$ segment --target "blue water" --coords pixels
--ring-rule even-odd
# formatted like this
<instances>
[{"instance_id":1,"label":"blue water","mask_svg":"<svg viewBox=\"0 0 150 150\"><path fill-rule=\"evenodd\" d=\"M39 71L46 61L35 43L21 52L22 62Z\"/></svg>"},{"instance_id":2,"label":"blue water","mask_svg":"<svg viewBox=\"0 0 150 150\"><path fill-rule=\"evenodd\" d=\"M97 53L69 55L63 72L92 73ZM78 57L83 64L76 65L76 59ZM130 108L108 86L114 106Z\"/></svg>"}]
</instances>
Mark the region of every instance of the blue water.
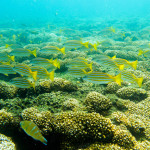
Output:
<instances>
[{"instance_id":1,"label":"blue water","mask_svg":"<svg viewBox=\"0 0 150 150\"><path fill-rule=\"evenodd\" d=\"M0 23L16 23L16 22L28 24L34 23L38 23L52 21L63 21L64 19L71 20L82 18L87 19L93 19L104 18L108 19L129 18L137 17L148 18L150 13L150 9L149 8L150 4L150 0L4 0L0 2Z\"/></svg>"}]
</instances>

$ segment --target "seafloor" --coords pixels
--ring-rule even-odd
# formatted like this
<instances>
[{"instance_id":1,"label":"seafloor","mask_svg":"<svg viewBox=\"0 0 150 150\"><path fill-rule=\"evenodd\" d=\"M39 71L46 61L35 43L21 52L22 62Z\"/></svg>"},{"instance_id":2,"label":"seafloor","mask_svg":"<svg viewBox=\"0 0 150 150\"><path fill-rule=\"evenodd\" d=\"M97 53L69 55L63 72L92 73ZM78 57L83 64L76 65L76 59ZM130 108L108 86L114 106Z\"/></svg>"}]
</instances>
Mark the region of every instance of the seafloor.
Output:
<instances>
[{"instance_id":1,"label":"seafloor","mask_svg":"<svg viewBox=\"0 0 150 150\"><path fill-rule=\"evenodd\" d=\"M1 24L0 33L0 51L10 52L11 48L6 48L5 44L20 44L24 47L32 50L36 49L38 57L58 59L60 62L60 69L55 69L54 82L47 79L39 79L36 83L35 90L31 88L24 89L15 87L9 83L11 79L21 75L17 74L8 75L0 74L0 128L1 138L0 149L35 150L130 150L150 150L150 80L150 56L145 57L144 55L138 56L139 50L150 50L150 20L137 18L131 19L118 19L106 20L102 19L90 20L71 20L42 24L14 24L7 28ZM68 73L68 66L72 60L78 57L83 57L87 59L89 63L93 63L93 70L100 71L114 75L117 73L113 68L106 67L92 61L92 57L103 54L113 57L115 54L117 58L122 58L131 61L138 60L137 69L127 68L128 71L132 73L137 77L143 77L143 82L140 89L136 83L131 84L123 81L121 86L114 82L105 85L95 84L85 81L81 78L77 78ZM39 52L41 48L48 45L63 48L63 43L68 40L81 40L84 42L88 41L91 43L103 42L97 46L97 51L85 50L80 49L66 50L65 55L61 54L43 54ZM20 127L21 120L29 120L34 122L40 129L43 135L48 141L47 145L35 140L24 132ZM15 63L24 63L30 65L30 60L35 56L27 57L15 57ZM115 28L115 31L110 30Z\"/></svg>"}]
</instances>

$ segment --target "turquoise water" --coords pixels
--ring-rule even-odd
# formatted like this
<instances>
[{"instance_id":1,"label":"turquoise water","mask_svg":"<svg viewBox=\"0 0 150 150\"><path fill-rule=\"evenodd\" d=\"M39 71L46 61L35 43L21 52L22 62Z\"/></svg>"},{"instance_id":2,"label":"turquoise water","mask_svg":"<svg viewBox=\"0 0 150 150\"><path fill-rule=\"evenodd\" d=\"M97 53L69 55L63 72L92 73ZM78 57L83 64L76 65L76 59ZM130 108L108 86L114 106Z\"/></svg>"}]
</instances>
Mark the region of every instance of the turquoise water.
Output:
<instances>
[{"instance_id":1,"label":"turquoise water","mask_svg":"<svg viewBox=\"0 0 150 150\"><path fill-rule=\"evenodd\" d=\"M3 23L3 21L7 23L23 23L28 24L35 23L40 24L41 22L56 21L64 21L64 19L71 20L83 18L86 19L95 19L97 20L101 18L110 19L118 19L118 18L122 19L126 18L139 17L148 18L150 13L150 11L149 7L150 3L149 0L125 0L127 1L121 0L68 0L26 0L22 1L18 0L6 0L1 2L0 13L0 18L1 18L0 22Z\"/></svg>"},{"instance_id":2,"label":"turquoise water","mask_svg":"<svg viewBox=\"0 0 150 150\"><path fill-rule=\"evenodd\" d=\"M9 137L11 137L18 150L96 150L100 150L105 148L105 150L131 149L136 150L150 150L150 144L150 77L150 0L1 0L0 5L0 136L2 137L1 133ZM6 139L0 139L0 147L7 147L7 144L1 144L1 141L10 141ZM21 121L25 121L24 127L19 125Z\"/></svg>"}]
</instances>

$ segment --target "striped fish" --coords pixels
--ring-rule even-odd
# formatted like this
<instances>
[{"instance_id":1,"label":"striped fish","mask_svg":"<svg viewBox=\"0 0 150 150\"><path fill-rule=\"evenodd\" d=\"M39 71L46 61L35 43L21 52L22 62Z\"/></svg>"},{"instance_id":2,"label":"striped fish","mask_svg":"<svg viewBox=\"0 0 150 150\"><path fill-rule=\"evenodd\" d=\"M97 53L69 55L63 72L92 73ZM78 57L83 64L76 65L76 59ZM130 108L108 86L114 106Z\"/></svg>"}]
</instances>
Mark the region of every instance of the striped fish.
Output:
<instances>
[{"instance_id":1,"label":"striped fish","mask_svg":"<svg viewBox=\"0 0 150 150\"><path fill-rule=\"evenodd\" d=\"M16 74L16 73L10 65L0 65L0 73L4 74L8 76L8 74Z\"/></svg>"},{"instance_id":2,"label":"striped fish","mask_svg":"<svg viewBox=\"0 0 150 150\"><path fill-rule=\"evenodd\" d=\"M128 60L120 58L115 58L115 57L111 59L119 65L124 65L125 68L131 67L136 70L138 61L137 60L132 62L129 62Z\"/></svg>"},{"instance_id":3,"label":"striped fish","mask_svg":"<svg viewBox=\"0 0 150 150\"><path fill-rule=\"evenodd\" d=\"M16 44L6 44L5 48L6 48L10 47L11 49L22 48L22 45Z\"/></svg>"},{"instance_id":4,"label":"striped fish","mask_svg":"<svg viewBox=\"0 0 150 150\"><path fill-rule=\"evenodd\" d=\"M60 64L56 58L55 60L43 58L37 57L39 58L35 58L31 60L31 64L35 65L36 66L44 66L42 67L46 66L47 67L52 65L57 68L60 68Z\"/></svg>"},{"instance_id":5,"label":"striped fish","mask_svg":"<svg viewBox=\"0 0 150 150\"><path fill-rule=\"evenodd\" d=\"M32 51L28 49L22 48L15 48L17 49L13 49L9 54L15 56L23 56L21 57L26 56L34 55L36 58L36 49Z\"/></svg>"},{"instance_id":6,"label":"striped fish","mask_svg":"<svg viewBox=\"0 0 150 150\"><path fill-rule=\"evenodd\" d=\"M24 64L18 64L14 66L13 69L15 71L23 76L32 76L35 81L37 80L37 71L35 71L33 72L28 65Z\"/></svg>"},{"instance_id":7,"label":"striped fish","mask_svg":"<svg viewBox=\"0 0 150 150\"><path fill-rule=\"evenodd\" d=\"M94 44L88 43L88 48L84 46L83 45L80 49L80 51L95 51L93 50L97 51L97 44L96 43Z\"/></svg>"},{"instance_id":8,"label":"striped fish","mask_svg":"<svg viewBox=\"0 0 150 150\"><path fill-rule=\"evenodd\" d=\"M125 71L121 71L121 79L131 83L137 83L140 88L142 86L143 78L144 77L139 78L135 78L137 77L133 74L129 72Z\"/></svg>"},{"instance_id":9,"label":"striped fish","mask_svg":"<svg viewBox=\"0 0 150 150\"><path fill-rule=\"evenodd\" d=\"M138 56L143 55L145 56L143 57L150 57L150 50L142 51L144 50L139 50Z\"/></svg>"},{"instance_id":10,"label":"striped fish","mask_svg":"<svg viewBox=\"0 0 150 150\"><path fill-rule=\"evenodd\" d=\"M35 83L28 80L24 78L20 77L15 77L17 78L14 78L9 82L19 88L28 88L33 87L35 91Z\"/></svg>"},{"instance_id":11,"label":"striped fish","mask_svg":"<svg viewBox=\"0 0 150 150\"><path fill-rule=\"evenodd\" d=\"M88 62L82 61L72 61L71 63L67 65L67 67L72 68L80 68L78 69L91 68L92 67L92 63L90 64L86 63Z\"/></svg>"},{"instance_id":12,"label":"striped fish","mask_svg":"<svg viewBox=\"0 0 150 150\"><path fill-rule=\"evenodd\" d=\"M94 61L101 65L101 66L110 67L114 69L124 70L122 69L124 69L124 65L122 64L118 64L110 57L103 55L93 58L93 62Z\"/></svg>"},{"instance_id":13,"label":"striped fish","mask_svg":"<svg viewBox=\"0 0 150 150\"><path fill-rule=\"evenodd\" d=\"M21 128L25 131L27 135L31 136L32 138L41 142L46 145L47 145L47 141L43 136L40 131L40 130L36 124L34 122L30 121L21 121L20 124Z\"/></svg>"},{"instance_id":14,"label":"striped fish","mask_svg":"<svg viewBox=\"0 0 150 150\"><path fill-rule=\"evenodd\" d=\"M115 82L119 84L120 86L121 84L121 73L116 76L112 76L108 74L101 72L93 72L87 75L88 76L83 77L84 80L97 84L107 84L111 82Z\"/></svg>"},{"instance_id":15,"label":"striped fish","mask_svg":"<svg viewBox=\"0 0 150 150\"><path fill-rule=\"evenodd\" d=\"M5 52L0 52L0 61L14 61L14 56L11 56L9 55Z\"/></svg>"},{"instance_id":16,"label":"striped fish","mask_svg":"<svg viewBox=\"0 0 150 150\"><path fill-rule=\"evenodd\" d=\"M88 48L88 42L83 43L82 41L78 40L71 40L66 42L65 41L64 45L66 48L71 49L79 48L83 46L87 48Z\"/></svg>"},{"instance_id":17,"label":"striped fish","mask_svg":"<svg viewBox=\"0 0 150 150\"><path fill-rule=\"evenodd\" d=\"M53 81L54 79L54 70L50 72L46 71L48 70L43 67L37 66L33 66L31 67L32 71L36 72L35 71L37 72L37 77L40 78L44 78L42 79L49 78Z\"/></svg>"},{"instance_id":18,"label":"striped fish","mask_svg":"<svg viewBox=\"0 0 150 150\"><path fill-rule=\"evenodd\" d=\"M60 53L65 54L65 47L61 48L61 49L55 46L47 46L43 47L40 51L41 53L52 54L56 54Z\"/></svg>"},{"instance_id":19,"label":"striped fish","mask_svg":"<svg viewBox=\"0 0 150 150\"><path fill-rule=\"evenodd\" d=\"M75 77L83 77L92 71L87 72L86 70L74 67L75 68L70 68L68 69L68 73L69 73Z\"/></svg>"}]
</instances>

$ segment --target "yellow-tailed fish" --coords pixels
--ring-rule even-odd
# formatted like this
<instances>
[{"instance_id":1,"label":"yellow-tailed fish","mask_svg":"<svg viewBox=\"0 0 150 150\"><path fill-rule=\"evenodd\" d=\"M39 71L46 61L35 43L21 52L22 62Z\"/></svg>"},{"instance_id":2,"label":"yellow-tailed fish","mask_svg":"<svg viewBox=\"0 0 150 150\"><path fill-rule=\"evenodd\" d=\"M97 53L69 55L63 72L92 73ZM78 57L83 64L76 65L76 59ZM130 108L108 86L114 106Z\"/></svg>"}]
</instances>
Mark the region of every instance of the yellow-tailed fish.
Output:
<instances>
[{"instance_id":1,"label":"yellow-tailed fish","mask_svg":"<svg viewBox=\"0 0 150 150\"><path fill-rule=\"evenodd\" d=\"M28 88L33 87L35 91L35 83L28 80L22 77L16 77L18 78L14 78L9 82L19 88Z\"/></svg>"},{"instance_id":2,"label":"yellow-tailed fish","mask_svg":"<svg viewBox=\"0 0 150 150\"><path fill-rule=\"evenodd\" d=\"M83 77L92 71L90 70L91 71L87 71L84 69L77 68L73 67L75 68L69 68L68 70L68 74L69 72L72 76L77 77Z\"/></svg>"},{"instance_id":3,"label":"yellow-tailed fish","mask_svg":"<svg viewBox=\"0 0 150 150\"><path fill-rule=\"evenodd\" d=\"M84 46L82 46L80 50L83 51L93 51L93 50L97 51L97 44L96 43L94 44L88 43L88 48Z\"/></svg>"},{"instance_id":4,"label":"yellow-tailed fish","mask_svg":"<svg viewBox=\"0 0 150 150\"><path fill-rule=\"evenodd\" d=\"M47 46L43 47L40 51L42 53L51 54L55 54L60 53L65 54L65 47L61 48L61 49L55 46Z\"/></svg>"},{"instance_id":5,"label":"yellow-tailed fish","mask_svg":"<svg viewBox=\"0 0 150 150\"><path fill-rule=\"evenodd\" d=\"M112 32L115 33L116 31L114 27L112 26L110 27L107 28L107 29Z\"/></svg>"},{"instance_id":6,"label":"yellow-tailed fish","mask_svg":"<svg viewBox=\"0 0 150 150\"><path fill-rule=\"evenodd\" d=\"M122 38L126 36L125 33L126 32L121 32L123 33L119 33L121 34L121 38L124 39Z\"/></svg>"},{"instance_id":7,"label":"yellow-tailed fish","mask_svg":"<svg viewBox=\"0 0 150 150\"><path fill-rule=\"evenodd\" d=\"M117 64L114 60L109 57L102 55L98 56L97 56L92 59L94 61L101 65L103 67L110 67L114 69L124 70L122 69L124 69L124 65L122 64Z\"/></svg>"},{"instance_id":8,"label":"yellow-tailed fish","mask_svg":"<svg viewBox=\"0 0 150 150\"><path fill-rule=\"evenodd\" d=\"M77 68L81 69L90 68L92 67L92 63L89 64L85 61L79 61L75 60L71 62L67 65L67 67L72 68Z\"/></svg>"},{"instance_id":9,"label":"yellow-tailed fish","mask_svg":"<svg viewBox=\"0 0 150 150\"><path fill-rule=\"evenodd\" d=\"M11 47L10 48L12 49L21 48L23 47L19 44L6 44L5 48Z\"/></svg>"},{"instance_id":10,"label":"yellow-tailed fish","mask_svg":"<svg viewBox=\"0 0 150 150\"><path fill-rule=\"evenodd\" d=\"M22 56L20 57L33 55L36 57L36 49L32 51L28 49L22 48L15 48L17 49L13 49L9 54L15 56Z\"/></svg>"},{"instance_id":11,"label":"yellow-tailed fish","mask_svg":"<svg viewBox=\"0 0 150 150\"><path fill-rule=\"evenodd\" d=\"M5 62L1 61L0 60L0 65L10 65L10 61Z\"/></svg>"},{"instance_id":12,"label":"yellow-tailed fish","mask_svg":"<svg viewBox=\"0 0 150 150\"><path fill-rule=\"evenodd\" d=\"M143 55L145 56L143 57L150 57L150 50L142 51L144 50L139 50L138 56Z\"/></svg>"},{"instance_id":13,"label":"yellow-tailed fish","mask_svg":"<svg viewBox=\"0 0 150 150\"><path fill-rule=\"evenodd\" d=\"M0 65L0 73L4 74L8 76L8 74L16 74L16 73L13 69L11 65Z\"/></svg>"},{"instance_id":14,"label":"yellow-tailed fish","mask_svg":"<svg viewBox=\"0 0 150 150\"><path fill-rule=\"evenodd\" d=\"M113 60L119 65L124 65L125 68L130 67L134 68L136 71L138 61L137 60L132 62L129 62L128 60L120 58L117 58L113 57L112 60Z\"/></svg>"},{"instance_id":15,"label":"yellow-tailed fish","mask_svg":"<svg viewBox=\"0 0 150 150\"><path fill-rule=\"evenodd\" d=\"M15 56L11 56L9 55L5 52L0 52L0 61L11 61L9 60L14 61L16 60L14 60Z\"/></svg>"},{"instance_id":16,"label":"yellow-tailed fish","mask_svg":"<svg viewBox=\"0 0 150 150\"><path fill-rule=\"evenodd\" d=\"M83 77L84 80L97 84L107 84L111 82L115 82L120 85L121 85L121 74L120 72L117 76L113 76L106 73L100 72L91 72L93 73L89 73L87 76Z\"/></svg>"},{"instance_id":17,"label":"yellow-tailed fish","mask_svg":"<svg viewBox=\"0 0 150 150\"><path fill-rule=\"evenodd\" d=\"M48 70L43 67L37 66L33 66L31 67L32 71L35 71L33 72L37 71L37 78L43 78L41 79L50 78L53 82L54 80L54 70L50 72L46 71Z\"/></svg>"},{"instance_id":18,"label":"yellow-tailed fish","mask_svg":"<svg viewBox=\"0 0 150 150\"><path fill-rule=\"evenodd\" d=\"M40 131L40 130L36 124L31 121L21 121L20 124L21 128L25 131L26 134L30 136L34 139L39 141L46 145L47 145L47 141L43 136Z\"/></svg>"},{"instance_id":19,"label":"yellow-tailed fish","mask_svg":"<svg viewBox=\"0 0 150 150\"><path fill-rule=\"evenodd\" d=\"M121 79L125 81L127 81L131 83L135 83L136 82L140 88L142 86L143 78L144 77L139 78L135 78L137 77L133 74L129 72L125 71L121 71Z\"/></svg>"},{"instance_id":20,"label":"yellow-tailed fish","mask_svg":"<svg viewBox=\"0 0 150 150\"><path fill-rule=\"evenodd\" d=\"M88 48L88 42L83 43L82 41L76 40L71 40L69 41L68 41L63 44L66 48L71 49L79 48L83 46L87 48Z\"/></svg>"},{"instance_id":21,"label":"yellow-tailed fish","mask_svg":"<svg viewBox=\"0 0 150 150\"><path fill-rule=\"evenodd\" d=\"M14 66L13 69L15 71L21 75L24 76L32 76L32 77L36 82L37 78L37 71L32 71L28 65L24 64L18 64Z\"/></svg>"},{"instance_id":22,"label":"yellow-tailed fish","mask_svg":"<svg viewBox=\"0 0 150 150\"><path fill-rule=\"evenodd\" d=\"M38 57L39 58L35 58L31 60L31 64L38 66L46 66L47 67L52 65L57 68L60 68L60 64L58 60L56 58L55 60L51 59L42 58Z\"/></svg>"}]
</instances>

